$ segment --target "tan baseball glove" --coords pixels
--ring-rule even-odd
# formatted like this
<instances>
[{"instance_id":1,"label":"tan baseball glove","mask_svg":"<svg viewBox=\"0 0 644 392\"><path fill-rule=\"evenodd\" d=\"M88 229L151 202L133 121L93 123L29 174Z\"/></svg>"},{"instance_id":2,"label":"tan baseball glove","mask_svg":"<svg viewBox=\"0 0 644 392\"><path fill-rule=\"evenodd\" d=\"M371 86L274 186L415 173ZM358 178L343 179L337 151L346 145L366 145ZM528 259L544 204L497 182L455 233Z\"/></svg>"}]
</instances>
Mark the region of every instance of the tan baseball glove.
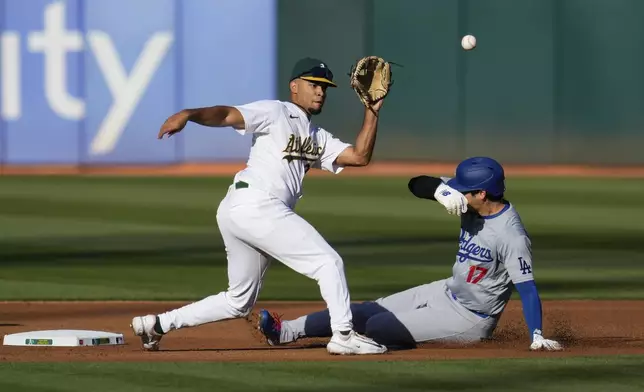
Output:
<instances>
[{"instance_id":1,"label":"tan baseball glove","mask_svg":"<svg viewBox=\"0 0 644 392\"><path fill-rule=\"evenodd\" d=\"M367 56L359 60L351 69L349 74L351 86L365 106L370 108L373 104L386 97L392 84L392 79L391 64L380 57L374 56Z\"/></svg>"}]
</instances>

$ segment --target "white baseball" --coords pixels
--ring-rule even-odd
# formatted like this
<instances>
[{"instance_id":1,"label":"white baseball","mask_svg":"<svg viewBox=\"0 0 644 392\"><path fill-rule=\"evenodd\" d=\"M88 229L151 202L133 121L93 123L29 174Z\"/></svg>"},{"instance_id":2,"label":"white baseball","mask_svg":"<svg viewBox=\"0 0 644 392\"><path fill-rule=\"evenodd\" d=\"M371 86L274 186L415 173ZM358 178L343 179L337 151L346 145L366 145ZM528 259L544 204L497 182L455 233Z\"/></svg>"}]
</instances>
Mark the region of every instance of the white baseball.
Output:
<instances>
[{"instance_id":1,"label":"white baseball","mask_svg":"<svg viewBox=\"0 0 644 392\"><path fill-rule=\"evenodd\" d=\"M467 35L462 38L461 44L464 50L471 50L475 48L476 46L476 38L472 35Z\"/></svg>"}]
</instances>

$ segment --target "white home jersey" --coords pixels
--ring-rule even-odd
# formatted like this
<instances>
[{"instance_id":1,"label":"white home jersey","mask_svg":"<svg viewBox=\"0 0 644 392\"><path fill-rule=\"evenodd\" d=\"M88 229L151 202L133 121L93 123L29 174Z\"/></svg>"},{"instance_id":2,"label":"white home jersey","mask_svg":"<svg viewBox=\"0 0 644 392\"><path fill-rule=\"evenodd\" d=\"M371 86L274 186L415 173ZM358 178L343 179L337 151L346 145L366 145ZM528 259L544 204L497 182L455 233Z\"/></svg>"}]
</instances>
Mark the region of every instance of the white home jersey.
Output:
<instances>
[{"instance_id":1,"label":"white home jersey","mask_svg":"<svg viewBox=\"0 0 644 392\"><path fill-rule=\"evenodd\" d=\"M350 145L341 141L325 130L311 123L302 109L293 103L275 100L262 100L235 107L241 112L245 122L245 128L237 131L243 135L249 133L253 134L252 144L246 168L236 174L235 181L245 181L252 187L269 192L291 207L303 196L302 184L305 174L311 167L318 168L337 174L343 169L334 163L338 155Z\"/></svg>"}]
</instances>

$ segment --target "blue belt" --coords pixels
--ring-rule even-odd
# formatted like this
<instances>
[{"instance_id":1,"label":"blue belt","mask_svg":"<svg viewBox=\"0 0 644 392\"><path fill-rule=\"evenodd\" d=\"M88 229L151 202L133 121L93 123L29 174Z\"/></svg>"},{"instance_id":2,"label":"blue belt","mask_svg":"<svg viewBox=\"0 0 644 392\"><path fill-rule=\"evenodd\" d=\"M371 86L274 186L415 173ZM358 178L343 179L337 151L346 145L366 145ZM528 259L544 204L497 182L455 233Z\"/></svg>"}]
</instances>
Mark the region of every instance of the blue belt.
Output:
<instances>
[{"instance_id":1,"label":"blue belt","mask_svg":"<svg viewBox=\"0 0 644 392\"><path fill-rule=\"evenodd\" d=\"M477 312L466 308L469 311L477 315L482 318L488 318L489 316L489 315ZM456 296L450 291L450 293L454 300L458 301Z\"/></svg>"}]
</instances>

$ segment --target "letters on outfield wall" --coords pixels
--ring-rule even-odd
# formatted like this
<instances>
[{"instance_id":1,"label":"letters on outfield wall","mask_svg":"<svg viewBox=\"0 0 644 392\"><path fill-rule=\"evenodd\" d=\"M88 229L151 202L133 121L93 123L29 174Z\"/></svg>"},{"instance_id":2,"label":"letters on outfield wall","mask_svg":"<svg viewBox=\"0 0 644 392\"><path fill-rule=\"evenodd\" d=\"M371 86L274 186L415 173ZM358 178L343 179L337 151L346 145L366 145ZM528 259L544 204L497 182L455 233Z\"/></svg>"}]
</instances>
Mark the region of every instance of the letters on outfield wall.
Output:
<instances>
[{"instance_id":1,"label":"letters on outfield wall","mask_svg":"<svg viewBox=\"0 0 644 392\"><path fill-rule=\"evenodd\" d=\"M219 104L235 105L254 100L275 98L275 3L270 0L0 0L0 151L2 162L10 164L145 163L168 163L188 160L195 161L239 160L245 158L250 144L250 138L240 136L231 129L205 128L190 124L185 132L168 140L158 141L156 137L159 127L169 115L185 107L198 107Z\"/></svg>"}]
</instances>

